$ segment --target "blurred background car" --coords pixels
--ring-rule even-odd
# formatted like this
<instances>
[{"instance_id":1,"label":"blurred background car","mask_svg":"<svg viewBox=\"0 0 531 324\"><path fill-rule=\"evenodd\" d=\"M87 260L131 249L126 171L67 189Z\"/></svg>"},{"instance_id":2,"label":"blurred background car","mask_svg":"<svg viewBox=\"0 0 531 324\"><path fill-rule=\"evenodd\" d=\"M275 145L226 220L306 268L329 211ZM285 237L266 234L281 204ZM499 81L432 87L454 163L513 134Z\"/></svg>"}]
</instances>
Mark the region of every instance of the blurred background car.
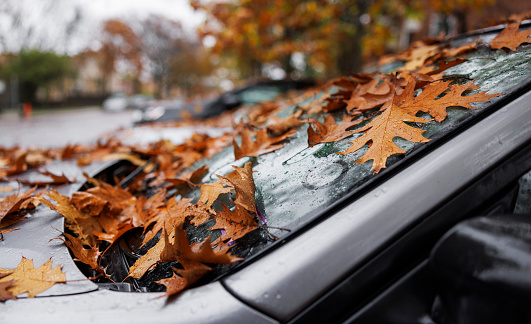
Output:
<instances>
[{"instance_id":1,"label":"blurred background car","mask_svg":"<svg viewBox=\"0 0 531 324\"><path fill-rule=\"evenodd\" d=\"M113 112L114 111L122 111L126 109L129 103L128 98L126 94L122 92L117 92L119 93L114 93L112 94L107 98L103 101L102 106L105 111Z\"/></svg>"},{"instance_id":2,"label":"blurred background car","mask_svg":"<svg viewBox=\"0 0 531 324\"><path fill-rule=\"evenodd\" d=\"M315 82L308 80L272 80L259 82L227 92L216 98L187 103L177 100L173 101L155 102L152 103L144 109L137 109L133 116L134 123L144 123L181 120L184 114L195 118L200 119L218 115L225 111L244 105L251 105L267 101L273 100L282 94L292 90L302 90L315 85Z\"/></svg>"},{"instance_id":3,"label":"blurred background car","mask_svg":"<svg viewBox=\"0 0 531 324\"><path fill-rule=\"evenodd\" d=\"M131 96L128 99L128 103L127 108L132 109L141 109L146 107L151 102L155 99L152 95L138 94L136 94Z\"/></svg>"}]
</instances>

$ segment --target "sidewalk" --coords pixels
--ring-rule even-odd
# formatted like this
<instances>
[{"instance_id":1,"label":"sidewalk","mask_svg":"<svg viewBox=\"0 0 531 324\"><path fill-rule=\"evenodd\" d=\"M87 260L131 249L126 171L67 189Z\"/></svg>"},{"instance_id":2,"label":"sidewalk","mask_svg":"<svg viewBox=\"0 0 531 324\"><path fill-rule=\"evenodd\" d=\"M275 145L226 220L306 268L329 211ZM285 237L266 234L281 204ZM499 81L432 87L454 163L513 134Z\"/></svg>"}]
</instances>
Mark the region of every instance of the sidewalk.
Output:
<instances>
[{"instance_id":1,"label":"sidewalk","mask_svg":"<svg viewBox=\"0 0 531 324\"><path fill-rule=\"evenodd\" d=\"M17 145L24 147L59 147L69 144L84 143L82 144L94 143L99 137L105 133L113 131L121 127L126 127L132 125L131 111L127 111L114 113L107 113L97 106L91 106L82 108L73 108L34 110L35 114L30 117L25 119L19 116L18 111L3 111L0 115L0 146L4 146L9 147Z\"/></svg>"}]
</instances>

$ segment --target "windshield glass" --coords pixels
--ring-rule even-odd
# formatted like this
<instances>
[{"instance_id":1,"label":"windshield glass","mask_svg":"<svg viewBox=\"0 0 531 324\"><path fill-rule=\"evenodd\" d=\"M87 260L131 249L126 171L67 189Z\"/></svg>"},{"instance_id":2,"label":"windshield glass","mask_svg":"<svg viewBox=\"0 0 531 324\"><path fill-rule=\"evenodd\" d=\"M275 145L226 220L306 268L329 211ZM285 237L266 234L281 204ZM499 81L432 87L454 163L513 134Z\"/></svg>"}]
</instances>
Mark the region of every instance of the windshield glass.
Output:
<instances>
[{"instance_id":1,"label":"windshield glass","mask_svg":"<svg viewBox=\"0 0 531 324\"><path fill-rule=\"evenodd\" d=\"M212 158L196 163L191 169L204 165L208 166L210 171L202 181L207 182L218 181L216 174L225 175L233 170L232 165L242 166L248 162L252 163L256 188L256 203L274 234L281 237L288 232L274 229L276 227L293 230L308 221L320 211L374 177L370 161L362 164L355 163L367 150L366 146L356 153L343 155L335 154L348 148L353 140L362 135L357 133L333 143L322 143L308 148L307 123L296 127L296 132L283 147L274 152L256 157L244 157L234 162L234 148L230 146ZM531 46L527 45L517 52L509 53L483 48L464 56L468 61L446 70L446 76L463 85L471 80L480 88L469 94L486 91L490 94L510 93L528 80L531 73ZM448 117L442 122L431 121L419 126L424 130L423 136L429 139L434 139L453 129L461 122L480 111L456 107L447 108ZM405 150L405 154L391 156L387 161L388 167L424 144L410 142L396 136L393 141L401 148ZM278 117L288 116L297 106L293 105L278 113ZM333 113L335 121L339 123L345 114L341 111ZM477 102L473 107L482 108L492 103L486 102ZM320 115L316 120L323 122L324 116ZM338 88L332 88L329 92L336 92ZM299 105L312 101L312 97ZM492 98L491 102L496 102L499 98ZM198 190L194 197L200 197Z\"/></svg>"}]
</instances>

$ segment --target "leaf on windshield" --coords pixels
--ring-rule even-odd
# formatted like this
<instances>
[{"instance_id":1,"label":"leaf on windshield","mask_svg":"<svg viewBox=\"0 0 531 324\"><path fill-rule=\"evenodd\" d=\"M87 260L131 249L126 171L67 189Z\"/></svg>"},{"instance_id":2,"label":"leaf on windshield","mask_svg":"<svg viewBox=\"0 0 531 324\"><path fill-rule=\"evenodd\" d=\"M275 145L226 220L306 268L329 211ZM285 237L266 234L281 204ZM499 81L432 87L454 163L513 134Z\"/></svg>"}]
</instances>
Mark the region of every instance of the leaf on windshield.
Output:
<instances>
[{"instance_id":1,"label":"leaf on windshield","mask_svg":"<svg viewBox=\"0 0 531 324\"><path fill-rule=\"evenodd\" d=\"M172 295L177 293L196 282L212 269L205 264L231 264L243 259L234 256L226 252L215 252L211 245L210 237L206 239L203 245L196 251L192 249L188 241L186 234L182 228L182 224L173 228L174 237L170 237L164 229L162 237L165 243L160 255L161 261L165 262L178 261L184 269L178 269L174 268L174 270L179 276L175 274L171 278L157 281L167 287L166 296Z\"/></svg>"},{"instance_id":2,"label":"leaf on windshield","mask_svg":"<svg viewBox=\"0 0 531 324\"><path fill-rule=\"evenodd\" d=\"M102 232L102 227L96 218L88 214L77 209L70 199L60 194L56 190L52 190L46 195L57 202L54 204L45 199L41 199L42 203L64 216L66 220L65 225L80 239L83 244L93 247L96 246L96 241L93 232Z\"/></svg>"},{"instance_id":3,"label":"leaf on windshield","mask_svg":"<svg viewBox=\"0 0 531 324\"><path fill-rule=\"evenodd\" d=\"M223 211L217 211L214 217L216 224L210 230L219 229L223 230L221 237L221 241L225 242L228 241L234 241L244 236L258 227L257 223L254 217L250 215L247 210L239 205L236 205L234 210L229 209L223 205Z\"/></svg>"},{"instance_id":4,"label":"leaf on windshield","mask_svg":"<svg viewBox=\"0 0 531 324\"><path fill-rule=\"evenodd\" d=\"M16 299L15 295L14 295L9 291L6 289L10 286L16 281L12 280L9 280L11 281L1 282L0 283L0 302L3 302L7 300L12 300Z\"/></svg>"},{"instance_id":5,"label":"leaf on windshield","mask_svg":"<svg viewBox=\"0 0 531 324\"><path fill-rule=\"evenodd\" d=\"M350 136L355 132L346 130L360 123L360 120L352 120L352 116L345 114L342 120L338 125L332 115L326 115L324 119L324 123L320 123L319 121L313 119L309 119L309 125L307 131L309 148L320 143L326 143L335 142Z\"/></svg>"},{"instance_id":6,"label":"leaf on windshield","mask_svg":"<svg viewBox=\"0 0 531 324\"><path fill-rule=\"evenodd\" d=\"M41 266L39 268L35 269L33 265L33 261L22 257L21 261L12 273L0 279L0 283L12 282L6 289L14 296L18 296L24 293L28 293L28 298L33 298L38 294L50 288L57 283L62 283L66 282L66 277L59 265L53 269L51 259L47 261ZM0 272L7 270L5 269L0 269Z\"/></svg>"},{"instance_id":7,"label":"leaf on windshield","mask_svg":"<svg viewBox=\"0 0 531 324\"><path fill-rule=\"evenodd\" d=\"M20 183L33 186L38 186L40 187L50 185L58 185L63 184L72 183L76 181L75 178L71 179L67 178L64 174L60 175L56 175L48 171L37 171L41 174L50 178L51 178L51 180L45 181L40 181L22 180L18 180Z\"/></svg>"},{"instance_id":8,"label":"leaf on windshield","mask_svg":"<svg viewBox=\"0 0 531 324\"><path fill-rule=\"evenodd\" d=\"M221 182L226 185L234 188L236 193L236 197L234 203L243 207L247 210L251 212L256 213L255 197L255 186L252 174L253 173L252 169L251 162L247 162L243 168L236 166L232 166L235 170L228 174L224 177L217 175Z\"/></svg>"},{"instance_id":9,"label":"leaf on windshield","mask_svg":"<svg viewBox=\"0 0 531 324\"><path fill-rule=\"evenodd\" d=\"M284 146L284 144L279 144L287 138L295 135L295 131L291 130L283 134L276 137L269 137L266 129L261 129L255 132L245 129L241 135L241 146L238 145L235 140L233 140L234 152L236 160L246 156L251 156L255 157L267 153L272 152ZM253 134L257 138L253 141Z\"/></svg>"},{"instance_id":10,"label":"leaf on windshield","mask_svg":"<svg viewBox=\"0 0 531 324\"><path fill-rule=\"evenodd\" d=\"M273 133L278 134L282 134L286 133L290 129L300 125L305 122L299 119L303 112L304 111L300 110L299 111L286 117L281 119L276 116L270 118L267 123L266 128Z\"/></svg>"},{"instance_id":11,"label":"leaf on windshield","mask_svg":"<svg viewBox=\"0 0 531 324\"><path fill-rule=\"evenodd\" d=\"M89 266L93 269L100 273L104 273L104 270L100 268L98 263L98 259L101 253L97 247L86 249L83 245L81 241L77 238L67 233L61 232L66 238L66 240L60 238L70 249L74 253L75 261L79 261Z\"/></svg>"},{"instance_id":12,"label":"leaf on windshield","mask_svg":"<svg viewBox=\"0 0 531 324\"><path fill-rule=\"evenodd\" d=\"M349 148L339 154L354 153L365 145L369 146L368 150L356 163L363 163L373 159L372 169L377 173L386 166L387 157L406 152L392 141L397 136L412 142L425 142L430 141L421 135L425 130L406 124L408 122L425 123L430 120L415 116L420 111L428 113L439 123L447 117L446 111L447 107L459 106L472 109L475 108L469 104L473 102L488 101L493 97L499 96L499 94L487 95L486 91L466 96L462 96L465 91L479 88L471 83L463 85L456 84L450 85L450 81L432 83L427 85L418 96L414 96L416 81L411 80L402 93L396 94L392 102L388 103L382 108L383 112L362 128L356 131L364 134L352 142ZM443 94L445 95L439 98Z\"/></svg>"},{"instance_id":13,"label":"leaf on windshield","mask_svg":"<svg viewBox=\"0 0 531 324\"><path fill-rule=\"evenodd\" d=\"M499 49L506 48L512 51L516 50L516 48L522 44L531 43L531 29L519 31L519 27L521 22L517 21L515 22L510 22L505 29L496 36L490 43L491 49Z\"/></svg>"}]
</instances>

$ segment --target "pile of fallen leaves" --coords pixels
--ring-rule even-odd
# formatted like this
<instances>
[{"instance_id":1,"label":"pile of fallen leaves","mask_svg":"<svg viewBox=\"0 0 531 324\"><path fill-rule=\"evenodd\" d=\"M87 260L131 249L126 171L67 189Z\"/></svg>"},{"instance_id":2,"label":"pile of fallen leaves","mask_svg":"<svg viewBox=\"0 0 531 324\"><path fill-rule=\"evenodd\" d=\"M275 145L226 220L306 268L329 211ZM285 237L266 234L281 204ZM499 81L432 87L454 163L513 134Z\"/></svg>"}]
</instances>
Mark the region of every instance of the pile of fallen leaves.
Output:
<instances>
[{"instance_id":1,"label":"pile of fallen leaves","mask_svg":"<svg viewBox=\"0 0 531 324\"><path fill-rule=\"evenodd\" d=\"M417 143L430 141L421 134L425 131L418 126L432 120L440 122L447 118L446 108L458 106L473 109L472 103L486 101L499 95L475 91L479 88L471 81L465 83L445 76L445 70L467 61L457 56L482 46L497 49L515 50L521 44L531 42L530 31L518 31L522 17L513 17L513 21L489 44L474 43L451 49L443 39L434 39L413 44L410 49L399 55L385 58L382 64L401 60L404 66L393 74L376 73L351 75L332 80L323 87L307 92L298 98L260 104L248 112L246 120L233 125L233 131L216 138L197 134L179 146L163 140L145 147L126 145L112 138L92 146L74 145L59 149L37 150L0 148L0 180L9 181L27 170L42 167L53 160L76 159L80 167L97 160L126 160L138 168L133 177L115 180L113 185L86 175L89 188L66 198L54 189L37 191L37 187L62 185L73 181L64 176L42 171L50 180L23 184L36 187L22 194L16 194L0 199L0 235L15 229L5 230L22 219L25 210L35 208L40 202L65 217L64 241L79 262L86 264L102 278L112 280L113 274L101 263L107 252L127 233L137 231L141 233L142 243L146 250L129 269L128 278L140 279L159 264L169 263L173 264L173 276L157 281L166 287L166 295L175 294L194 284L218 264L231 264L242 259L230 252L246 234L267 225L255 203L255 188L251 161L227 174L216 175L219 180L209 183L200 183L209 167L200 163L232 144L235 158L254 157L280 149L302 124L307 123L308 146L339 141L355 134L359 134L341 154L350 154L369 147L356 163L371 161L374 173L381 172L391 155L405 153L392 141L396 136ZM8 299L27 291L31 297L55 282L64 282L64 278L47 264L35 270L28 260L24 259L15 270L0 269L0 300ZM205 226L212 235L190 245L185 228ZM217 125L232 119L231 112L203 123ZM289 107L294 107L291 114L281 119L275 115ZM196 190L200 191L198 199L184 198ZM334 117L339 111L343 117L339 124ZM43 274L39 285L31 279Z\"/></svg>"}]
</instances>

